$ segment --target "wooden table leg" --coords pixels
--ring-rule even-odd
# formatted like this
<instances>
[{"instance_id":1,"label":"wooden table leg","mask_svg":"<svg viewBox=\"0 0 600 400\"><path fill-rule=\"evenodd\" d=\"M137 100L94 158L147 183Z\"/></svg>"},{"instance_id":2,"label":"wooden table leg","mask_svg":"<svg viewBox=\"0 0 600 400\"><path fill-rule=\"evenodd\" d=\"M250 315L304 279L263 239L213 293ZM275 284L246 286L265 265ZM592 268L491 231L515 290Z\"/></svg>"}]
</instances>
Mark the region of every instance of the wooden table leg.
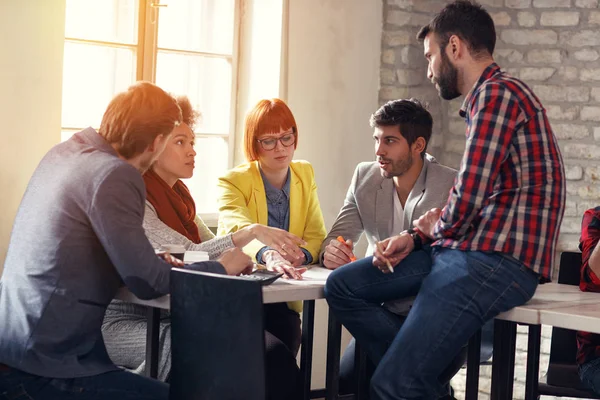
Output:
<instances>
[{"instance_id":1,"label":"wooden table leg","mask_svg":"<svg viewBox=\"0 0 600 400\"><path fill-rule=\"evenodd\" d=\"M473 336L469 341L468 346L466 381L466 387L465 400L476 400L478 397L478 390L480 366L481 338L481 328Z\"/></svg>"},{"instance_id":2,"label":"wooden table leg","mask_svg":"<svg viewBox=\"0 0 600 400\"><path fill-rule=\"evenodd\" d=\"M160 309L153 307L148 307L147 314L147 327L146 350L146 362L145 375L152 378L156 379L158 375L159 347L160 321Z\"/></svg>"},{"instance_id":3,"label":"wooden table leg","mask_svg":"<svg viewBox=\"0 0 600 400\"><path fill-rule=\"evenodd\" d=\"M341 346L341 325L335 318L329 309L328 326L327 357L326 368L326 400L337 400L339 392L339 370Z\"/></svg>"},{"instance_id":4,"label":"wooden table leg","mask_svg":"<svg viewBox=\"0 0 600 400\"><path fill-rule=\"evenodd\" d=\"M512 399L514 375L515 348L516 340L516 323L511 321L495 320L494 327L494 351L492 371L491 400L503 400Z\"/></svg>"},{"instance_id":5,"label":"wooden table leg","mask_svg":"<svg viewBox=\"0 0 600 400\"><path fill-rule=\"evenodd\" d=\"M527 362L526 382L525 387L525 400L537 400L539 395L538 391L539 369L540 356L541 334L541 325L530 325L528 329L528 337Z\"/></svg>"},{"instance_id":6,"label":"wooden table leg","mask_svg":"<svg viewBox=\"0 0 600 400\"><path fill-rule=\"evenodd\" d=\"M303 399L307 400L311 400L311 385L312 363L314 332L314 324L315 304L315 300L308 300L303 302L302 329L302 340L301 351L300 368L303 379Z\"/></svg>"},{"instance_id":7,"label":"wooden table leg","mask_svg":"<svg viewBox=\"0 0 600 400\"><path fill-rule=\"evenodd\" d=\"M367 366L368 362L366 353L358 343L359 342L355 342L355 350L354 369L356 376L356 381L355 396L354 400L366 400L368 397L369 382L369 378L367 375Z\"/></svg>"}]
</instances>

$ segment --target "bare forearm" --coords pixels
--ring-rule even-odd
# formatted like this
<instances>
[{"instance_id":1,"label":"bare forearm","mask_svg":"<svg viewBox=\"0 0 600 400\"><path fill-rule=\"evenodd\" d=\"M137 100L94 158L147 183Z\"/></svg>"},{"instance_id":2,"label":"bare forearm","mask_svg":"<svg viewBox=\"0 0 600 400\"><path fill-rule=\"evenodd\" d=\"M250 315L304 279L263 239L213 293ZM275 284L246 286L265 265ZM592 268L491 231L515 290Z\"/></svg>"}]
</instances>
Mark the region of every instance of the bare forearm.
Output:
<instances>
[{"instance_id":1,"label":"bare forearm","mask_svg":"<svg viewBox=\"0 0 600 400\"><path fill-rule=\"evenodd\" d=\"M600 246L596 245L590 256L589 262L589 266L590 268L594 273L597 277L600 277Z\"/></svg>"},{"instance_id":2,"label":"bare forearm","mask_svg":"<svg viewBox=\"0 0 600 400\"><path fill-rule=\"evenodd\" d=\"M256 238L256 235L254 231L256 223L243 228L232 234L232 240L235 246L239 248L242 248L252 241L252 240Z\"/></svg>"}]
</instances>

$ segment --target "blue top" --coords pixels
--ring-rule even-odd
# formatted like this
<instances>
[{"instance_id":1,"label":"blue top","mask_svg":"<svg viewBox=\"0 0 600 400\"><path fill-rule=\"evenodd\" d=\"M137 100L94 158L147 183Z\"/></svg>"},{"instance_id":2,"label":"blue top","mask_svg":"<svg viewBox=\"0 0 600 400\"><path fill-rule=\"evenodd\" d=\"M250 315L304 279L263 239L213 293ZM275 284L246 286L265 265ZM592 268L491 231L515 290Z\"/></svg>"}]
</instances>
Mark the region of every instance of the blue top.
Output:
<instances>
[{"instance_id":1,"label":"blue top","mask_svg":"<svg viewBox=\"0 0 600 400\"><path fill-rule=\"evenodd\" d=\"M290 215L290 194L291 172L289 166L287 176L282 189L275 188L266 178L261 168L260 171L263 182L266 195L268 213L268 226L277 228L289 231ZM265 246L257 252L256 259L258 263L264 263L262 257L265 251L273 249L267 246ZM303 264L306 265L312 263L312 256L306 249L301 248L306 258Z\"/></svg>"}]
</instances>

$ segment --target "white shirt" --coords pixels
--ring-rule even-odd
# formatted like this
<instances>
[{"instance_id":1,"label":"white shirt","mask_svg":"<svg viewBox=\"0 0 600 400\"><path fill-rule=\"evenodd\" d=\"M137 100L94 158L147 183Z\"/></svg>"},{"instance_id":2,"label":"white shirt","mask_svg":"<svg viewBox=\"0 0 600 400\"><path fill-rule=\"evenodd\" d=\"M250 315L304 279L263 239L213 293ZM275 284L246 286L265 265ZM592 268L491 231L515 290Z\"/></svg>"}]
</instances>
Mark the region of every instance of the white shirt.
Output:
<instances>
[{"instance_id":1,"label":"white shirt","mask_svg":"<svg viewBox=\"0 0 600 400\"><path fill-rule=\"evenodd\" d=\"M391 231L391 235L396 235L404 230L404 208L401 203L398 194L395 189L393 192L393 208L394 206Z\"/></svg>"}]
</instances>

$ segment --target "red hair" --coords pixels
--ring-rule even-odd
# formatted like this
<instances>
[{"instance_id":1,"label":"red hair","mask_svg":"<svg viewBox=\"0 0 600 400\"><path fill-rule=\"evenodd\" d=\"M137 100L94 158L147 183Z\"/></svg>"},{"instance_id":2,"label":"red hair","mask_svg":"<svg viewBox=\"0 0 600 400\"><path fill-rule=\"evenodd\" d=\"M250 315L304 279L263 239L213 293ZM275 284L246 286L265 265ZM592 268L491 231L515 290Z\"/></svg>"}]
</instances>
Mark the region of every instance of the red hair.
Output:
<instances>
[{"instance_id":1,"label":"red hair","mask_svg":"<svg viewBox=\"0 0 600 400\"><path fill-rule=\"evenodd\" d=\"M182 112L175 98L167 93L157 86L148 82L137 82L125 91L116 95L109 104L104 114L98 132L112 145L123 158L130 159L144 152L148 147L160 135L168 136L176 126L182 122Z\"/></svg>"},{"instance_id":2,"label":"red hair","mask_svg":"<svg viewBox=\"0 0 600 400\"><path fill-rule=\"evenodd\" d=\"M247 114L245 119L244 136L244 152L245 156L248 161L254 161L258 159L258 150L259 143L255 140L262 135L269 133L277 133L281 130L288 130L293 128L296 138L294 148L297 147L298 140L297 133L298 131L295 119L291 111L284 101L277 98L260 100Z\"/></svg>"}]
</instances>

